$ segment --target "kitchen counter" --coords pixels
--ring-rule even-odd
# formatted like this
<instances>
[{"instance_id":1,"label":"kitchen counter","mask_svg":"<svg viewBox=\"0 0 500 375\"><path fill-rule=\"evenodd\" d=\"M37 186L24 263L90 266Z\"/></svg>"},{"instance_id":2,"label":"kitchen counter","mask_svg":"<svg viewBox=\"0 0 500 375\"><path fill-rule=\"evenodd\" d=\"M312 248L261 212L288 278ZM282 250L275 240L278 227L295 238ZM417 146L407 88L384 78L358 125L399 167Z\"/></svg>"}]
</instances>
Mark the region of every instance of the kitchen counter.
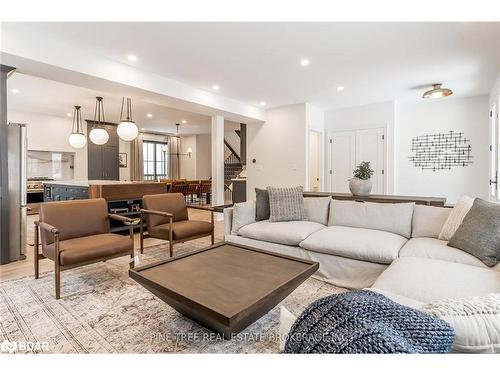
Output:
<instances>
[{"instance_id":1,"label":"kitchen counter","mask_svg":"<svg viewBox=\"0 0 500 375\"><path fill-rule=\"evenodd\" d=\"M156 181L127 181L105 180L61 180L59 181L44 181L43 184L46 185L58 185L69 186L88 187L91 185L107 185L130 184L138 184L154 182Z\"/></svg>"}]
</instances>

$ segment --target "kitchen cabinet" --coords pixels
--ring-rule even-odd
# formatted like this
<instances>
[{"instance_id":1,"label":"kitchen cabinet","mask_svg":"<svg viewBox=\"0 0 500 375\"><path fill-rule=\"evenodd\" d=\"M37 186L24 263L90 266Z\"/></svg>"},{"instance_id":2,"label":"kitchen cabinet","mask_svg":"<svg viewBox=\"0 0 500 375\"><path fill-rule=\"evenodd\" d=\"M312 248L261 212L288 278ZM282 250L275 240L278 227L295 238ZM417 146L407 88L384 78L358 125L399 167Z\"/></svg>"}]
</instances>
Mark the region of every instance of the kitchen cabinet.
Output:
<instances>
[{"instance_id":1,"label":"kitchen cabinet","mask_svg":"<svg viewBox=\"0 0 500 375\"><path fill-rule=\"evenodd\" d=\"M106 123L102 127L108 132L109 138L108 142L103 145L96 145L88 138L87 144L88 156L88 176L89 180L119 180L119 138L116 129L116 124ZM94 122L87 119L87 135L94 127Z\"/></svg>"}]
</instances>

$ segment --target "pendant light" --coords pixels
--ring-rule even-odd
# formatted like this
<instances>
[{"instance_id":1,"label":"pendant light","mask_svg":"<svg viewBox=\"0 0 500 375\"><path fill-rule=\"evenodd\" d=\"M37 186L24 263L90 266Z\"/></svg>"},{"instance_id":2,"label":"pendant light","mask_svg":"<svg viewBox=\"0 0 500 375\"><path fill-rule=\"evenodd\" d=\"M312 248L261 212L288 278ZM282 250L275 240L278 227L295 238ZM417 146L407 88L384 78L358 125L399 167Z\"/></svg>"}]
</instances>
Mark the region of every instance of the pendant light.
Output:
<instances>
[{"instance_id":1,"label":"pendant light","mask_svg":"<svg viewBox=\"0 0 500 375\"><path fill-rule=\"evenodd\" d=\"M127 141L131 141L135 139L138 135L138 129L135 123L132 119L132 111L131 98L127 98L123 97L122 102L120 119L120 123L117 128L118 135L122 140ZM123 115L125 100L126 98L126 116L124 117Z\"/></svg>"},{"instance_id":2,"label":"pendant light","mask_svg":"<svg viewBox=\"0 0 500 375\"><path fill-rule=\"evenodd\" d=\"M441 83L437 83L432 85L432 89L428 91L425 92L422 97L426 99L432 99L441 98L452 95L453 93L451 89L445 88L441 88L442 84Z\"/></svg>"},{"instance_id":3,"label":"pendant light","mask_svg":"<svg viewBox=\"0 0 500 375\"><path fill-rule=\"evenodd\" d=\"M71 146L77 149L83 148L86 144L86 137L83 131L81 116L81 106L74 106L72 134L69 137L69 142Z\"/></svg>"},{"instance_id":4,"label":"pendant light","mask_svg":"<svg viewBox=\"0 0 500 375\"><path fill-rule=\"evenodd\" d=\"M109 139L109 134L102 126L105 121L104 114L103 101L103 97L96 97L96 102L94 118L94 125L93 129L89 132L89 137L92 142L97 145L103 145L107 143Z\"/></svg>"}]
</instances>

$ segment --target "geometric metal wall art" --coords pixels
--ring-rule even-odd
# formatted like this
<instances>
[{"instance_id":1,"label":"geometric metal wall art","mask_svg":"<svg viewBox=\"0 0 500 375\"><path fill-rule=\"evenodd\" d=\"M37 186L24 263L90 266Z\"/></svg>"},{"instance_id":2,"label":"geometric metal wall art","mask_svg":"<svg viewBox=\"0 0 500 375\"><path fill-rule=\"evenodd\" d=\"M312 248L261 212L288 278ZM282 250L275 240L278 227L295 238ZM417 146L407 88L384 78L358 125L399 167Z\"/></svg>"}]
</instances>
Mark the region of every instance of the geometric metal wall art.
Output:
<instances>
[{"instance_id":1,"label":"geometric metal wall art","mask_svg":"<svg viewBox=\"0 0 500 375\"><path fill-rule=\"evenodd\" d=\"M441 133L429 135L423 135L412 139L411 150L413 154L409 159L415 167L425 170L439 171L440 170L450 170L454 167L465 167L473 162L471 152L470 140L466 138L462 132L451 131L447 133Z\"/></svg>"}]
</instances>

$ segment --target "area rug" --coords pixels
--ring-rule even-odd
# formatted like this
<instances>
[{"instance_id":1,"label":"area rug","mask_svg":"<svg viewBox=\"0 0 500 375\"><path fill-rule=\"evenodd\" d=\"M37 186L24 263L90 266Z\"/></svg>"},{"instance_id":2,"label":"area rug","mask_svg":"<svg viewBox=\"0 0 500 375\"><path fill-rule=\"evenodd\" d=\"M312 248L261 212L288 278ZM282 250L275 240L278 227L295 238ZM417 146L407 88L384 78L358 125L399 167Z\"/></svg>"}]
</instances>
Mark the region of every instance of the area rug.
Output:
<instances>
[{"instance_id":1,"label":"area rug","mask_svg":"<svg viewBox=\"0 0 500 375\"><path fill-rule=\"evenodd\" d=\"M61 274L61 300L54 299L54 283L53 272L43 273L37 281L31 276L0 282L0 342L8 344L14 342L18 343L15 352L46 353L279 353L279 306L283 305L297 316L313 301L333 293L338 293L344 290L311 277L271 311L231 340L224 340L212 332L180 314L128 277L128 257L122 258L65 271ZM168 246L159 245L146 248L140 259L141 265L168 257ZM201 239L174 246L175 255L185 253L210 245L208 239Z\"/></svg>"}]
</instances>

